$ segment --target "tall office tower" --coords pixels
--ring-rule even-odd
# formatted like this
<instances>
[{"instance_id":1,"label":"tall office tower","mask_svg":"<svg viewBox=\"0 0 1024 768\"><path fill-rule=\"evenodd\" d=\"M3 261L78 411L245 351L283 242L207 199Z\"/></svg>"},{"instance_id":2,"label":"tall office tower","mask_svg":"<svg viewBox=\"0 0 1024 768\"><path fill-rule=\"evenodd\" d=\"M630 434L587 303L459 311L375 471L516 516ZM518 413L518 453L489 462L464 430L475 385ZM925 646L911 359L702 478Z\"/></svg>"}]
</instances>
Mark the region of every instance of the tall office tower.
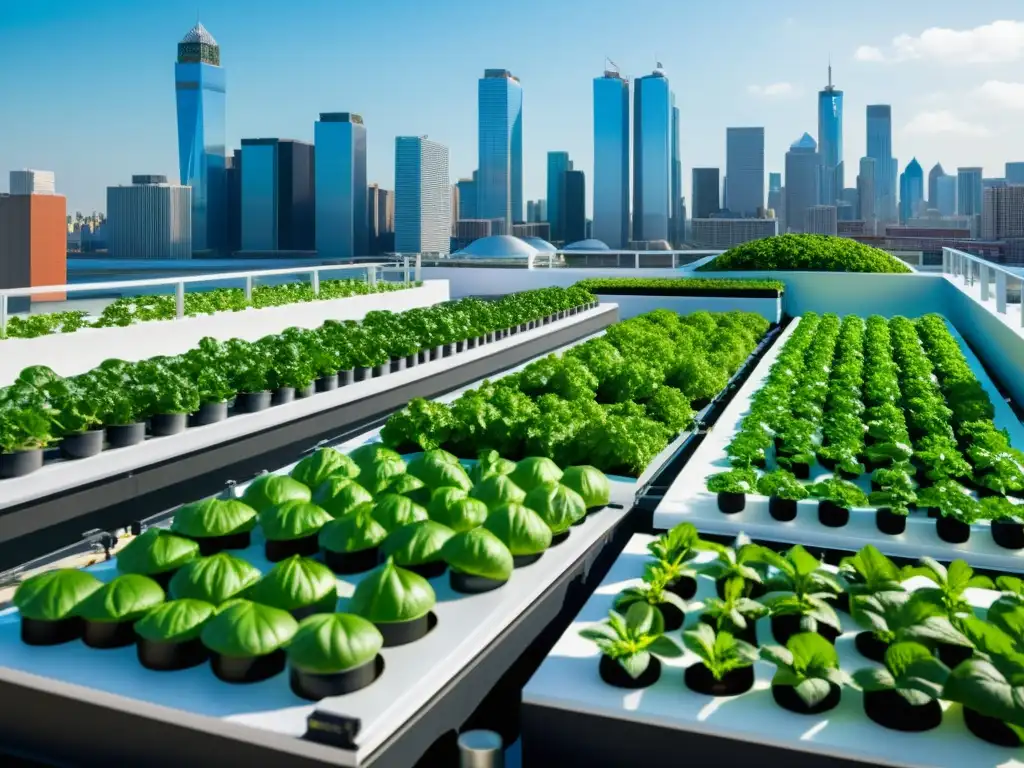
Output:
<instances>
[{"instance_id":1,"label":"tall office tower","mask_svg":"<svg viewBox=\"0 0 1024 768\"><path fill-rule=\"evenodd\" d=\"M240 149L235 149L232 155L226 156L225 171L226 201L225 232L225 251L230 254L241 250L241 190L242 154Z\"/></svg>"},{"instance_id":2,"label":"tall office tower","mask_svg":"<svg viewBox=\"0 0 1024 768\"><path fill-rule=\"evenodd\" d=\"M985 240L998 240L1010 238L1024 238L1024 185L1010 185L1002 187L991 187L984 190L981 230L981 238Z\"/></svg>"},{"instance_id":3,"label":"tall office tower","mask_svg":"<svg viewBox=\"0 0 1024 768\"><path fill-rule=\"evenodd\" d=\"M180 184L192 187L192 247L197 251L220 251L226 246L226 203L225 74L220 65L220 50L218 44L201 23L197 23L178 44L175 77L180 175Z\"/></svg>"},{"instance_id":4,"label":"tall office tower","mask_svg":"<svg viewBox=\"0 0 1024 768\"><path fill-rule=\"evenodd\" d=\"M368 185L367 196L368 236L370 249L372 254L379 254L394 250L393 236L394 232L394 191L380 188L377 183Z\"/></svg>"},{"instance_id":5,"label":"tall office tower","mask_svg":"<svg viewBox=\"0 0 1024 768\"><path fill-rule=\"evenodd\" d=\"M877 163L874 157L861 157L859 165L859 173L857 179L857 184L859 203L858 218L865 221L866 225L870 225L869 232L873 232L873 222L877 219L875 206L877 201L876 186Z\"/></svg>"},{"instance_id":6,"label":"tall office tower","mask_svg":"<svg viewBox=\"0 0 1024 768\"><path fill-rule=\"evenodd\" d=\"M813 205L806 209L805 214L804 232L812 234L836 235L838 228L837 207L833 205Z\"/></svg>"},{"instance_id":7,"label":"tall office tower","mask_svg":"<svg viewBox=\"0 0 1024 768\"><path fill-rule=\"evenodd\" d=\"M765 206L764 127L741 127L739 128L727 128L726 145L726 184L727 208L735 216L743 218L753 218L758 216L758 211Z\"/></svg>"},{"instance_id":8,"label":"tall office tower","mask_svg":"<svg viewBox=\"0 0 1024 768\"><path fill-rule=\"evenodd\" d=\"M24 187L20 182L12 184L12 194L0 194L0 288L19 288L67 284L67 246L66 197L53 193L18 193ZM24 312L29 310L31 302L64 301L67 294L60 292L52 294L39 294L28 298L14 297L8 298L8 312Z\"/></svg>"},{"instance_id":9,"label":"tall office tower","mask_svg":"<svg viewBox=\"0 0 1024 768\"><path fill-rule=\"evenodd\" d=\"M780 220L784 218L781 213L784 207L783 198L782 173L778 172L770 172L768 175L769 179L768 186L767 207L775 212L775 217Z\"/></svg>"},{"instance_id":10,"label":"tall office tower","mask_svg":"<svg viewBox=\"0 0 1024 768\"><path fill-rule=\"evenodd\" d=\"M892 114L890 105L868 105L866 110L867 122L867 156L875 160L876 218L881 221L896 221L896 163L892 156Z\"/></svg>"},{"instance_id":11,"label":"tall office tower","mask_svg":"<svg viewBox=\"0 0 1024 768\"><path fill-rule=\"evenodd\" d=\"M507 69L486 69L483 76L478 82L478 156L477 217L483 219L502 219L506 225L506 231L511 231L511 224L522 219L523 208L522 187L523 180L522 159L522 116L523 96L521 84Z\"/></svg>"},{"instance_id":12,"label":"tall office tower","mask_svg":"<svg viewBox=\"0 0 1024 768\"><path fill-rule=\"evenodd\" d=\"M547 207L547 202L544 198L537 201L538 206L537 211L538 222L549 222ZM549 238L550 236L550 227L549 229Z\"/></svg>"},{"instance_id":13,"label":"tall office tower","mask_svg":"<svg viewBox=\"0 0 1024 768\"><path fill-rule=\"evenodd\" d=\"M830 63L828 69L828 85L818 93L818 135L822 177L819 192L820 203L827 205L834 205L845 186L843 159L843 92L835 87L832 82L832 68Z\"/></svg>"},{"instance_id":14,"label":"tall office tower","mask_svg":"<svg viewBox=\"0 0 1024 768\"><path fill-rule=\"evenodd\" d=\"M782 172L770 172L768 175L768 192L779 191L782 189Z\"/></svg>"},{"instance_id":15,"label":"tall office tower","mask_svg":"<svg viewBox=\"0 0 1024 768\"><path fill-rule=\"evenodd\" d=\"M671 123L672 95L667 77L659 62L652 74L638 78L634 83L633 198L633 241L668 240L671 211Z\"/></svg>"},{"instance_id":16,"label":"tall office tower","mask_svg":"<svg viewBox=\"0 0 1024 768\"><path fill-rule=\"evenodd\" d=\"M900 176L900 223L904 224L909 220L918 216L921 212L924 193L924 177L923 170L915 157L912 160Z\"/></svg>"},{"instance_id":17,"label":"tall office tower","mask_svg":"<svg viewBox=\"0 0 1024 768\"><path fill-rule=\"evenodd\" d=\"M458 180L457 184L459 191L460 208L459 213L461 219L470 220L478 218L477 194L477 180L478 172L474 171L471 178L462 179Z\"/></svg>"},{"instance_id":18,"label":"tall office tower","mask_svg":"<svg viewBox=\"0 0 1024 768\"><path fill-rule=\"evenodd\" d=\"M11 195L55 195L55 177L52 171L26 169L9 172L9 191Z\"/></svg>"},{"instance_id":19,"label":"tall office tower","mask_svg":"<svg viewBox=\"0 0 1024 768\"><path fill-rule=\"evenodd\" d=\"M451 234L454 235L455 231L455 224L458 220L460 215L460 208L459 189L457 185L451 185L450 195L451 193L451 204L450 213L452 225L451 230Z\"/></svg>"},{"instance_id":20,"label":"tall office tower","mask_svg":"<svg viewBox=\"0 0 1024 768\"><path fill-rule=\"evenodd\" d=\"M614 249L624 248L629 241L630 199L630 120L629 113L630 91L629 82L616 71L606 70L604 75L594 79L594 163L593 186L593 237Z\"/></svg>"},{"instance_id":21,"label":"tall office tower","mask_svg":"<svg viewBox=\"0 0 1024 768\"><path fill-rule=\"evenodd\" d=\"M1024 184L1024 162L1006 162L1005 167L1004 175L1008 185L1020 185Z\"/></svg>"},{"instance_id":22,"label":"tall office tower","mask_svg":"<svg viewBox=\"0 0 1024 768\"><path fill-rule=\"evenodd\" d=\"M134 175L131 186L107 187L107 206L108 250L112 258L133 259L168 259L184 260L192 258L191 187L169 184L165 175Z\"/></svg>"},{"instance_id":23,"label":"tall office tower","mask_svg":"<svg viewBox=\"0 0 1024 768\"><path fill-rule=\"evenodd\" d=\"M691 215L693 219L707 219L720 210L720 191L719 168L693 168L692 173L692 208Z\"/></svg>"},{"instance_id":24,"label":"tall office tower","mask_svg":"<svg viewBox=\"0 0 1024 768\"><path fill-rule=\"evenodd\" d=\"M536 221L536 203L532 200L528 200L526 204L526 222L532 222Z\"/></svg>"},{"instance_id":25,"label":"tall office tower","mask_svg":"<svg viewBox=\"0 0 1024 768\"><path fill-rule=\"evenodd\" d=\"M396 137L395 166L395 251L402 253L418 253L446 255L450 252L451 204L448 148L425 137Z\"/></svg>"},{"instance_id":26,"label":"tall office tower","mask_svg":"<svg viewBox=\"0 0 1024 768\"><path fill-rule=\"evenodd\" d=\"M937 208L938 190L938 180L946 174L940 163L937 162L928 173L927 192L927 207L932 209Z\"/></svg>"},{"instance_id":27,"label":"tall office tower","mask_svg":"<svg viewBox=\"0 0 1024 768\"><path fill-rule=\"evenodd\" d=\"M959 215L973 216L982 214L982 192L983 188L982 179L983 169L979 167L959 167L957 175L957 198L958 202L957 211Z\"/></svg>"},{"instance_id":28,"label":"tall office tower","mask_svg":"<svg viewBox=\"0 0 1024 768\"><path fill-rule=\"evenodd\" d=\"M573 164L567 152L557 151L547 153L547 208L550 219L552 240L570 242L564 238L564 220L561 207L561 202L564 195L564 174L573 169Z\"/></svg>"},{"instance_id":29,"label":"tall office tower","mask_svg":"<svg viewBox=\"0 0 1024 768\"><path fill-rule=\"evenodd\" d=\"M941 216L948 217L956 215L957 207L957 195L958 179L956 175L945 174L937 180L936 190L937 200L935 207L939 212Z\"/></svg>"},{"instance_id":30,"label":"tall office tower","mask_svg":"<svg viewBox=\"0 0 1024 768\"><path fill-rule=\"evenodd\" d=\"M692 232L690 239L694 247L701 249L727 249L748 242L779 234L778 227L779 222L774 219L692 218L691 223Z\"/></svg>"},{"instance_id":31,"label":"tall office tower","mask_svg":"<svg viewBox=\"0 0 1024 768\"><path fill-rule=\"evenodd\" d=\"M321 113L319 122L315 123L315 241L318 258L349 258L368 255L370 251L367 197L367 174L366 167L367 137L366 128L360 115L346 112L336 113Z\"/></svg>"},{"instance_id":32,"label":"tall office tower","mask_svg":"<svg viewBox=\"0 0 1024 768\"><path fill-rule=\"evenodd\" d=\"M564 237L566 243L572 243L586 239L586 209L585 192L586 186L584 172L579 170L568 170L564 174L561 205L560 209L562 213Z\"/></svg>"},{"instance_id":33,"label":"tall office tower","mask_svg":"<svg viewBox=\"0 0 1024 768\"><path fill-rule=\"evenodd\" d=\"M1003 187L1007 186L1006 178L1001 178L983 177L982 182L983 191L985 189L997 187Z\"/></svg>"},{"instance_id":34,"label":"tall office tower","mask_svg":"<svg viewBox=\"0 0 1024 768\"><path fill-rule=\"evenodd\" d=\"M840 220L854 220L859 217L860 207L860 195L857 187L843 188L840 198L839 213Z\"/></svg>"},{"instance_id":35,"label":"tall office tower","mask_svg":"<svg viewBox=\"0 0 1024 768\"><path fill-rule=\"evenodd\" d=\"M671 101L671 196L671 218L669 243L675 248L682 244L684 231L684 222L681 173L682 172L679 143L679 130L680 114L679 109L675 105L675 95L671 94Z\"/></svg>"},{"instance_id":36,"label":"tall office tower","mask_svg":"<svg viewBox=\"0 0 1024 768\"><path fill-rule=\"evenodd\" d=\"M785 188L786 230L790 232L803 232L806 224L806 211L816 205L819 198L819 185L820 181L819 160L816 141L805 132L802 137L792 144L785 158Z\"/></svg>"},{"instance_id":37,"label":"tall office tower","mask_svg":"<svg viewBox=\"0 0 1024 768\"><path fill-rule=\"evenodd\" d=\"M241 199L242 251L311 251L315 249L315 166L313 145L300 141L271 138L242 139L242 182Z\"/></svg>"}]
</instances>

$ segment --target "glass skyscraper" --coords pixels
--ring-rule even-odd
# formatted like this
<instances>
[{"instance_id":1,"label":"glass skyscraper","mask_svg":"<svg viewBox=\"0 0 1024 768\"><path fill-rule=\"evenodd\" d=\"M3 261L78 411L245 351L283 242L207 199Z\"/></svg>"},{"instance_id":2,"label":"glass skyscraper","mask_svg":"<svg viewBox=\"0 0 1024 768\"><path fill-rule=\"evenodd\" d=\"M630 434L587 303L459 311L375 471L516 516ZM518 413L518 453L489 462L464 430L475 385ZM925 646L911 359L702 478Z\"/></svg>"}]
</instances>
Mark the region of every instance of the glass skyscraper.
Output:
<instances>
[{"instance_id":1,"label":"glass skyscraper","mask_svg":"<svg viewBox=\"0 0 1024 768\"><path fill-rule=\"evenodd\" d=\"M671 94L672 112L671 135L671 213L670 242L673 247L679 247L682 243L684 235L684 220L682 194L682 171L680 155L679 139L680 111L675 105L675 95Z\"/></svg>"},{"instance_id":2,"label":"glass skyscraper","mask_svg":"<svg viewBox=\"0 0 1024 768\"><path fill-rule=\"evenodd\" d=\"M765 204L765 177L764 144L765 136L763 127L727 127L726 146L726 207L733 216L744 218L754 218L758 216L758 209L763 208Z\"/></svg>"},{"instance_id":3,"label":"glass skyscraper","mask_svg":"<svg viewBox=\"0 0 1024 768\"><path fill-rule=\"evenodd\" d=\"M634 86L633 240L644 241L668 240L671 211L671 158L672 95L667 78L660 64L652 74L636 79Z\"/></svg>"},{"instance_id":4,"label":"glass skyscraper","mask_svg":"<svg viewBox=\"0 0 1024 768\"><path fill-rule=\"evenodd\" d=\"M593 237L613 249L626 247L629 240L629 193L630 189L629 170L630 125L629 110L629 82L617 72L605 71L604 75L594 79L594 166L593 189Z\"/></svg>"},{"instance_id":5,"label":"glass skyscraper","mask_svg":"<svg viewBox=\"0 0 1024 768\"><path fill-rule=\"evenodd\" d=\"M959 167L957 177L957 211L959 215L968 216L981 215L982 209L983 182L982 184L983 170L979 167Z\"/></svg>"},{"instance_id":6,"label":"glass skyscraper","mask_svg":"<svg viewBox=\"0 0 1024 768\"><path fill-rule=\"evenodd\" d=\"M807 211L818 204L820 177L820 161L815 140L805 132L802 137L792 144L785 157L785 187L784 202L786 217L786 230L790 232L803 232L805 228Z\"/></svg>"},{"instance_id":7,"label":"glass skyscraper","mask_svg":"<svg viewBox=\"0 0 1024 768\"><path fill-rule=\"evenodd\" d=\"M396 137L395 164L395 250L400 253L422 253L444 255L450 252L451 210L451 191L449 175L449 153L447 147L424 137Z\"/></svg>"},{"instance_id":8,"label":"glass skyscraper","mask_svg":"<svg viewBox=\"0 0 1024 768\"><path fill-rule=\"evenodd\" d=\"M900 176L900 222L905 223L919 214L924 195L924 176L923 169L914 157Z\"/></svg>"},{"instance_id":9,"label":"glass skyscraper","mask_svg":"<svg viewBox=\"0 0 1024 768\"><path fill-rule=\"evenodd\" d=\"M833 206L840 197L845 185L843 163L843 92L835 88L832 82L832 69L830 64L828 70L828 85L818 93L818 134L821 168L820 203Z\"/></svg>"},{"instance_id":10,"label":"glass skyscraper","mask_svg":"<svg viewBox=\"0 0 1024 768\"><path fill-rule=\"evenodd\" d=\"M523 210L522 183L522 88L518 79L505 69L486 69L484 75L478 82L478 155L477 216L482 219L500 219L505 221L506 231L510 233L512 223L522 220Z\"/></svg>"},{"instance_id":11,"label":"glass skyscraper","mask_svg":"<svg viewBox=\"0 0 1024 768\"><path fill-rule=\"evenodd\" d=\"M550 240L555 241L573 242L566 239L565 231L565 218L561 205L564 194L565 173L573 169L573 165L568 153L563 151L548 152L547 159L547 210L550 226Z\"/></svg>"},{"instance_id":12,"label":"glass skyscraper","mask_svg":"<svg viewBox=\"0 0 1024 768\"><path fill-rule=\"evenodd\" d=\"M305 142L273 138L242 139L241 220L242 251L312 251L315 247L315 175L314 146Z\"/></svg>"},{"instance_id":13,"label":"glass skyscraper","mask_svg":"<svg viewBox=\"0 0 1024 768\"><path fill-rule=\"evenodd\" d=\"M316 249L320 258L346 258L369 255L369 212L367 200L367 179L366 162L367 140L366 128L360 115L349 113L322 113L315 127L315 157Z\"/></svg>"},{"instance_id":14,"label":"glass skyscraper","mask_svg":"<svg viewBox=\"0 0 1024 768\"><path fill-rule=\"evenodd\" d=\"M875 214L879 221L893 221L896 217L896 162L892 155L892 117L890 105L868 105L866 110L867 124L867 156L875 159L875 189L876 197Z\"/></svg>"},{"instance_id":15,"label":"glass skyscraper","mask_svg":"<svg viewBox=\"0 0 1024 768\"><path fill-rule=\"evenodd\" d=\"M718 168L692 168L691 198L691 219L704 219L709 218L720 210L720 185Z\"/></svg>"},{"instance_id":16,"label":"glass skyscraper","mask_svg":"<svg viewBox=\"0 0 1024 768\"><path fill-rule=\"evenodd\" d=\"M459 196L459 220L472 220L480 218L477 214L477 205L478 199L477 186L478 172L474 171L471 178L461 179L457 181L458 192Z\"/></svg>"},{"instance_id":17,"label":"glass skyscraper","mask_svg":"<svg viewBox=\"0 0 1024 768\"><path fill-rule=\"evenodd\" d=\"M175 77L180 177L180 183L192 187L192 248L196 251L221 251L226 245L227 195L225 161L226 150L225 127L225 74L220 65L220 51L216 39L198 22L178 43Z\"/></svg>"}]
</instances>

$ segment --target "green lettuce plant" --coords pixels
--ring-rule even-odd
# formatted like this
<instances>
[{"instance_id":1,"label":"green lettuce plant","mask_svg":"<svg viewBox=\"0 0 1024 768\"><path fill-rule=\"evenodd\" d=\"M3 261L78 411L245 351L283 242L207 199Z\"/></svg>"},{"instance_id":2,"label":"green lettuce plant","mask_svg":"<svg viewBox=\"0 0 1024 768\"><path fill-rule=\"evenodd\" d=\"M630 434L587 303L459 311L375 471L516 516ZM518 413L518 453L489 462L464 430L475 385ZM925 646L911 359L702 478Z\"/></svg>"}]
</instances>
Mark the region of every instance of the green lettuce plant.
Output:
<instances>
[{"instance_id":1,"label":"green lettuce plant","mask_svg":"<svg viewBox=\"0 0 1024 768\"><path fill-rule=\"evenodd\" d=\"M184 643L198 638L204 626L216 612L216 608L211 604L200 600L186 598L168 601L151 610L134 625L135 632L142 638L157 643Z\"/></svg>"},{"instance_id":2,"label":"green lettuce plant","mask_svg":"<svg viewBox=\"0 0 1024 768\"><path fill-rule=\"evenodd\" d=\"M454 530L433 520L425 519L406 524L391 531L381 545L384 555L393 558L397 565L403 567L424 565L442 560L442 547L455 534Z\"/></svg>"},{"instance_id":3,"label":"green lettuce plant","mask_svg":"<svg viewBox=\"0 0 1024 768\"><path fill-rule=\"evenodd\" d=\"M364 504L372 504L374 496L355 480L339 475L333 475L318 487L312 497L313 502L336 518L343 517Z\"/></svg>"},{"instance_id":4,"label":"green lettuce plant","mask_svg":"<svg viewBox=\"0 0 1024 768\"><path fill-rule=\"evenodd\" d=\"M334 519L323 526L318 535L318 542L321 548L332 552L343 553L359 552L379 546L387 537L388 530L373 517L373 503L366 503L343 516Z\"/></svg>"},{"instance_id":5,"label":"green lettuce plant","mask_svg":"<svg viewBox=\"0 0 1024 768\"><path fill-rule=\"evenodd\" d=\"M706 623L698 623L694 628L683 632L683 641L686 648L697 656L716 681L722 681L725 676L731 672L752 666L758 659L758 649L747 642L737 639L729 631L717 631Z\"/></svg>"},{"instance_id":6,"label":"green lettuce plant","mask_svg":"<svg viewBox=\"0 0 1024 768\"><path fill-rule=\"evenodd\" d=\"M376 624L385 624L407 622L421 618L431 611L436 601L434 590L426 579L411 571L398 567L391 557L359 582L348 605L348 610Z\"/></svg>"},{"instance_id":7,"label":"green lettuce plant","mask_svg":"<svg viewBox=\"0 0 1024 768\"><path fill-rule=\"evenodd\" d=\"M247 561L225 552L221 552L211 556L197 559L188 563L175 573L170 582L168 591L171 597L177 600L186 598L198 600L218 606L233 598L239 597L262 577L261 571Z\"/></svg>"},{"instance_id":8,"label":"green lettuce plant","mask_svg":"<svg viewBox=\"0 0 1024 768\"><path fill-rule=\"evenodd\" d=\"M943 691L951 671L925 646L915 642L898 642L886 649L884 666L861 669L853 673L852 680L865 692L875 692L892 691L899 695L911 706L923 706L943 697Z\"/></svg>"},{"instance_id":9,"label":"green lettuce plant","mask_svg":"<svg viewBox=\"0 0 1024 768\"><path fill-rule=\"evenodd\" d=\"M311 608L316 612L332 612L336 607L338 598L336 578L329 568L319 562L298 556L292 556L275 564L273 568L248 590L247 597L255 602L289 611Z\"/></svg>"},{"instance_id":10,"label":"green lettuce plant","mask_svg":"<svg viewBox=\"0 0 1024 768\"><path fill-rule=\"evenodd\" d=\"M800 617L801 630L805 632L815 632L820 624L839 630L840 622L831 602L841 591L841 586L834 575L822 568L821 562L809 553L801 545L796 545L782 555L766 548L761 550L760 557L776 571L766 582L765 588L768 593L779 592L763 600L773 616L796 615Z\"/></svg>"},{"instance_id":11,"label":"green lettuce plant","mask_svg":"<svg viewBox=\"0 0 1024 768\"><path fill-rule=\"evenodd\" d=\"M63 620L74 616L79 605L93 593L103 587L103 583L89 572L70 568L59 568L38 573L28 578L19 585L13 597L13 603L23 617L34 620L54 622Z\"/></svg>"},{"instance_id":12,"label":"green lettuce plant","mask_svg":"<svg viewBox=\"0 0 1024 768\"><path fill-rule=\"evenodd\" d=\"M341 673L369 663L375 659L383 646L383 637L374 624L357 615L344 613L322 613L309 616L301 621L287 648L288 660L292 667L303 672L318 675L328 675Z\"/></svg>"},{"instance_id":13,"label":"green lettuce plant","mask_svg":"<svg viewBox=\"0 0 1024 768\"><path fill-rule=\"evenodd\" d=\"M579 631L581 636L595 643L603 655L617 662L632 679L638 679L649 667L653 657L674 658L682 655L682 651L677 644L664 634L664 622L661 613L645 603L636 603L623 615L613 610L606 621Z\"/></svg>"},{"instance_id":14,"label":"green lettuce plant","mask_svg":"<svg viewBox=\"0 0 1024 768\"><path fill-rule=\"evenodd\" d=\"M292 469L290 476L312 490L319 488L328 478L337 475L350 478L356 477L359 471L357 465L348 456L333 448L327 447L318 449L304 458Z\"/></svg>"},{"instance_id":15,"label":"green lettuce plant","mask_svg":"<svg viewBox=\"0 0 1024 768\"><path fill-rule=\"evenodd\" d=\"M574 491L556 482L550 482L536 486L526 494L523 505L535 511L547 524L556 535L567 530L576 522L586 516L586 505L583 499Z\"/></svg>"},{"instance_id":16,"label":"green lettuce plant","mask_svg":"<svg viewBox=\"0 0 1024 768\"><path fill-rule=\"evenodd\" d=\"M838 655L833 645L815 633L806 632L793 635L784 647L775 645L765 646L760 649L760 658L776 666L776 670L771 683L773 687L782 686L791 687L802 702L810 708L820 705L830 694L833 686L843 687L851 682L849 676L840 669Z\"/></svg>"},{"instance_id":17,"label":"green lettuce plant","mask_svg":"<svg viewBox=\"0 0 1024 768\"><path fill-rule=\"evenodd\" d=\"M293 501L306 502L310 501L312 493L308 486L286 475L270 474L266 473L260 475L250 482L241 499L246 504L251 507L259 513L272 509L286 502Z\"/></svg>"},{"instance_id":18,"label":"green lettuce plant","mask_svg":"<svg viewBox=\"0 0 1024 768\"><path fill-rule=\"evenodd\" d=\"M552 539L552 531L543 518L531 509L521 504L510 503L496 508L488 514L482 526L500 539L514 556L528 556L543 552L550 546Z\"/></svg>"},{"instance_id":19,"label":"green lettuce plant","mask_svg":"<svg viewBox=\"0 0 1024 768\"><path fill-rule=\"evenodd\" d=\"M703 615L710 617L718 631L737 634L745 630L755 622L768 614L768 608L761 603L745 596L746 583L743 579L734 577L727 580L724 587L722 598L710 597L704 601Z\"/></svg>"},{"instance_id":20,"label":"green lettuce plant","mask_svg":"<svg viewBox=\"0 0 1024 768\"><path fill-rule=\"evenodd\" d=\"M975 574L972 568L963 560L955 560L947 567L930 557L921 557L918 565L906 568L905 577L922 576L930 581L934 586L924 587L915 591L915 599L927 600L941 605L950 619L972 614L973 610L965 594L968 588L992 589L994 585L991 579L985 576Z\"/></svg>"},{"instance_id":21,"label":"green lettuce plant","mask_svg":"<svg viewBox=\"0 0 1024 768\"><path fill-rule=\"evenodd\" d=\"M116 555L116 568L123 573L134 573L144 575L154 575L174 570L199 557L199 547L197 543L187 538L177 536L163 529L151 527L134 539Z\"/></svg>"},{"instance_id":22,"label":"green lettuce plant","mask_svg":"<svg viewBox=\"0 0 1024 768\"><path fill-rule=\"evenodd\" d=\"M200 636L204 646L223 657L246 658L265 656L286 647L298 630L298 623L287 611L267 605L239 599L222 608L203 626Z\"/></svg>"},{"instance_id":23,"label":"green lettuce plant","mask_svg":"<svg viewBox=\"0 0 1024 768\"><path fill-rule=\"evenodd\" d=\"M491 531L481 527L458 533L447 540L442 549L442 557L453 570L466 574L503 582L510 578L514 567L513 556L508 547Z\"/></svg>"}]
</instances>

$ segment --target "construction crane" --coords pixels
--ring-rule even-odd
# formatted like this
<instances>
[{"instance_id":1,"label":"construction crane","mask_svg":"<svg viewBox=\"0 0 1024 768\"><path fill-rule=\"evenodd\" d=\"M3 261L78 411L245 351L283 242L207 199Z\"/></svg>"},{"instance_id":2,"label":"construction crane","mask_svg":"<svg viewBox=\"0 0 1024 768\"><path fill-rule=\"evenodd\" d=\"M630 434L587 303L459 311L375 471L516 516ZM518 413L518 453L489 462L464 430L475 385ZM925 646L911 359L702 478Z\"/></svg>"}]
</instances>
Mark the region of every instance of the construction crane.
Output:
<instances>
[{"instance_id":1,"label":"construction crane","mask_svg":"<svg viewBox=\"0 0 1024 768\"><path fill-rule=\"evenodd\" d=\"M618 76L625 81L628 82L628 78L622 77L620 67L612 60L608 57L606 57L606 73L613 74Z\"/></svg>"}]
</instances>

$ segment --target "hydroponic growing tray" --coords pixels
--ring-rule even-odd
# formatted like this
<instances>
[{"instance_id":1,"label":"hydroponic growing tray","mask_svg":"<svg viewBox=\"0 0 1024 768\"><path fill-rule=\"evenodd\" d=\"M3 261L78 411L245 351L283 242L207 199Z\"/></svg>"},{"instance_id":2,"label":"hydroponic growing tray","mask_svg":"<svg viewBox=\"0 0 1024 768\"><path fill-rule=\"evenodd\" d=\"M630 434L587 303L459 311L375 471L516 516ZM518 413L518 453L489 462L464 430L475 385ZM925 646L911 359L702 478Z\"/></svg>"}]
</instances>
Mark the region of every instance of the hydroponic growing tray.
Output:
<instances>
[{"instance_id":1,"label":"hydroponic growing tray","mask_svg":"<svg viewBox=\"0 0 1024 768\"><path fill-rule=\"evenodd\" d=\"M774 765L798 768L827 765L839 768L862 768L865 764L909 768L1021 768L1024 750L995 747L973 736L964 725L960 707L944 702L943 723L933 730L917 734L892 731L875 724L863 711L862 696L856 689L844 688L838 707L818 716L793 714L775 705L769 689L774 666L764 661L754 662L755 686L747 693L719 699L693 692L685 684L683 670L697 659L688 651L677 659L662 659L661 679L648 688L628 692L604 683L598 673L599 652L595 644L579 636L579 630L605 618L621 590L640 582L651 536L639 534L632 537L612 568L524 689L522 719L523 764L529 768L576 765L598 768L645 764L717 766L723 768ZM844 634L835 642L842 669L849 672L877 665L858 654L853 639L859 628L842 612ZM685 630L696 624L702 600L714 595L715 585L709 577L699 576L697 592L686 615ZM986 608L999 593L969 588L967 598L977 607ZM759 620L757 627L759 641L774 645L768 619ZM928 583L919 576L906 583L910 588ZM679 632L668 634L678 641Z\"/></svg>"},{"instance_id":2,"label":"hydroponic growing tray","mask_svg":"<svg viewBox=\"0 0 1024 768\"><path fill-rule=\"evenodd\" d=\"M169 502L184 501L196 495L195 487L185 486L190 480L268 455L292 445L292 453L348 427L366 423L400 407L415 397L431 397L478 380L580 340L618 321L616 305L601 306L444 358L258 412L237 416L212 425L191 428L179 435L152 439L128 448L107 451L84 460L54 462L25 477L0 481L0 542L6 542L140 498L173 486L182 486L183 497ZM166 501L157 509L133 508L134 520L166 508Z\"/></svg>"},{"instance_id":3,"label":"hydroponic growing tray","mask_svg":"<svg viewBox=\"0 0 1024 768\"><path fill-rule=\"evenodd\" d=\"M935 530L935 521L920 512L909 515L905 532L898 535L887 535L877 530L874 509L853 509L848 524L840 528L829 528L820 523L817 516L817 500L798 501L796 519L786 522L777 521L769 515L767 497L747 494L744 511L726 515L718 509L716 495L706 490L706 477L730 468L726 451L749 408L750 400L767 379L770 368L799 323L796 317L758 365L672 484L655 510L652 523L657 530L668 529L681 522L691 522L703 533L732 534L742 531L757 539L798 543L839 550L858 549L869 542L888 555L915 558L925 553L942 560L963 559L975 567L1009 571L1024 570L1024 550L1010 550L995 544L988 521L972 524L970 540L962 544L951 544L939 538ZM996 426L1007 429L1013 446L1024 446L1024 429L974 353L953 326L946 323L993 404ZM833 474L816 463L811 470L811 481L823 479ZM870 474L864 474L856 482L867 493L870 489Z\"/></svg>"}]
</instances>

